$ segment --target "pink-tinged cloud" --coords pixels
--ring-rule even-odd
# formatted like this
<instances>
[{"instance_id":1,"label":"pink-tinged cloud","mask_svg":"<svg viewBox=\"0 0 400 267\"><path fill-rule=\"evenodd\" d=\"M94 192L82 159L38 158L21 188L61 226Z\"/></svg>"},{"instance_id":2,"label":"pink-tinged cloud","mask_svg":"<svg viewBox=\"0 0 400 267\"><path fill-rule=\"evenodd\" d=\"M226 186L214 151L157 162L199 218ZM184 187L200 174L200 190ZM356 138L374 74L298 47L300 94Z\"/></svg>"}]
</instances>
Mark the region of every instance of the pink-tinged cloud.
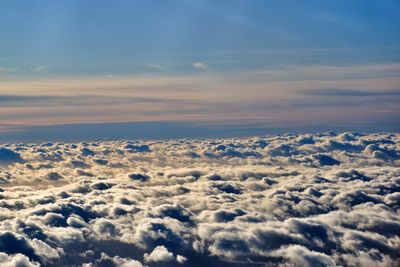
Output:
<instances>
[{"instance_id":1,"label":"pink-tinged cloud","mask_svg":"<svg viewBox=\"0 0 400 267\"><path fill-rule=\"evenodd\" d=\"M321 122L342 123L356 122L371 123L391 118L399 117L400 93L399 64L375 64L351 66L303 66L293 65L271 70L245 72L203 73L196 75L153 75L102 77L73 77L66 79L50 78L0 81L0 124L48 124L127 121L199 121L256 120L277 123Z\"/></svg>"}]
</instances>

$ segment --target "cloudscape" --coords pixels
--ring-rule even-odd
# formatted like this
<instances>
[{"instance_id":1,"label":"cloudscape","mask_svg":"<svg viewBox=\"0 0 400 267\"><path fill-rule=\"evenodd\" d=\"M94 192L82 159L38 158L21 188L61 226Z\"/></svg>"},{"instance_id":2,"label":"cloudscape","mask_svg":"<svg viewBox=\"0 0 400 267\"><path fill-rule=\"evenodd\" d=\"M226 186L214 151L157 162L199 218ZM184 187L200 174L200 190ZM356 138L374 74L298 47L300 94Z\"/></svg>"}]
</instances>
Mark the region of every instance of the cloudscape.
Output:
<instances>
[{"instance_id":1,"label":"cloudscape","mask_svg":"<svg viewBox=\"0 0 400 267\"><path fill-rule=\"evenodd\" d=\"M0 263L9 266L241 266L394 266L399 258L400 235L399 208L400 199L399 134L326 134L286 135L223 139L184 139L161 141L121 141L66 143L19 144L3 146L0 151L0 165L13 164L0 172L1 186Z\"/></svg>"},{"instance_id":2,"label":"cloudscape","mask_svg":"<svg viewBox=\"0 0 400 267\"><path fill-rule=\"evenodd\" d=\"M398 266L400 262L400 33L400 2L396 0L279 1L241 0L136 0L56 0L0 0L0 266L12 267L41 266L95 267L162 266L354 266L361 267Z\"/></svg>"}]
</instances>

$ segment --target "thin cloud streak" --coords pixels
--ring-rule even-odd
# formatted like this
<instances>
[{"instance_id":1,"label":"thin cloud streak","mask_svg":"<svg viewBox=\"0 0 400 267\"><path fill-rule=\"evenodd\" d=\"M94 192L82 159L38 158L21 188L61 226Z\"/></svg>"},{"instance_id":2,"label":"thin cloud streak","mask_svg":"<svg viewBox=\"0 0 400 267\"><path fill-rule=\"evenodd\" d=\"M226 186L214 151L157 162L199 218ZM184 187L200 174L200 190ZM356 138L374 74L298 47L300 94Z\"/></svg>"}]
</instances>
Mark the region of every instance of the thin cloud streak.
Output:
<instances>
[{"instance_id":1,"label":"thin cloud streak","mask_svg":"<svg viewBox=\"0 0 400 267\"><path fill-rule=\"evenodd\" d=\"M43 107L52 106L93 106L105 104L148 103L165 103L169 102L177 104L185 101L175 99L157 98L133 97L127 96L113 97L101 95L75 95L71 96L43 95L0 95L0 103L2 107L17 107L21 106L26 107L32 107L39 106Z\"/></svg>"},{"instance_id":2,"label":"thin cloud streak","mask_svg":"<svg viewBox=\"0 0 400 267\"><path fill-rule=\"evenodd\" d=\"M381 96L388 96L399 97L400 95L400 90L396 91L367 91L363 90L345 89L332 89L326 88L328 89L320 89L306 90L302 92L299 93L302 94L318 96L327 96L348 97L360 97Z\"/></svg>"}]
</instances>

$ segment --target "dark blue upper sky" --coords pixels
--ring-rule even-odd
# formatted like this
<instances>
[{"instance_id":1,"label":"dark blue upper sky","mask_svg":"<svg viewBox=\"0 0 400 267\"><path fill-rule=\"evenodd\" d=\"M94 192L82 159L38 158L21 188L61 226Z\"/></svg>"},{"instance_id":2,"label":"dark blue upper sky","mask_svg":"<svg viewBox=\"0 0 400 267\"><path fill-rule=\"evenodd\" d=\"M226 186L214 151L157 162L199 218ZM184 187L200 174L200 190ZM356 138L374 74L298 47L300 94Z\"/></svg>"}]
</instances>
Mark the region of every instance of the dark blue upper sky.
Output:
<instances>
[{"instance_id":1,"label":"dark blue upper sky","mask_svg":"<svg viewBox=\"0 0 400 267\"><path fill-rule=\"evenodd\" d=\"M55 72L80 74L84 73L146 71L143 65L152 64L169 67L175 70L185 71L185 65L195 61L203 61L212 62L219 70L268 67L278 64L333 62L340 63L395 61L399 59L399 48L400 2L395 0L343 0L329 1L307 0L303 1L285 0L275 1L253 0L198 1L188 0L153 0L139 1L119 0L115 1L97 0L40 1L22 0L2 0L0 4L0 57L8 60L1 65L11 68L53 66ZM126 70L128 64L132 69Z\"/></svg>"}]
</instances>

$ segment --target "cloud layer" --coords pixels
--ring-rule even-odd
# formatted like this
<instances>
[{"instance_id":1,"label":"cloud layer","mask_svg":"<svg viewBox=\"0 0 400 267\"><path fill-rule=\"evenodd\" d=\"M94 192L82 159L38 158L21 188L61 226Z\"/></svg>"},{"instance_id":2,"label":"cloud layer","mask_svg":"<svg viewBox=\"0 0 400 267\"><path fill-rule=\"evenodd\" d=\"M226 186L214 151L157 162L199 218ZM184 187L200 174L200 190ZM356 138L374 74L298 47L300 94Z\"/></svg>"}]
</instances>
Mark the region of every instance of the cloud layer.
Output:
<instances>
[{"instance_id":1,"label":"cloud layer","mask_svg":"<svg viewBox=\"0 0 400 267\"><path fill-rule=\"evenodd\" d=\"M3 145L0 149L0 264L4 266L273 266L394 266L398 264L400 240L400 151L399 134L323 133L317 134L265 136L237 139L209 139L153 141L122 141L67 143L18 144Z\"/></svg>"},{"instance_id":2,"label":"cloud layer","mask_svg":"<svg viewBox=\"0 0 400 267\"><path fill-rule=\"evenodd\" d=\"M266 69L222 71L218 66L210 67L205 62L194 62L191 67L195 72L183 73L177 69L175 73L150 73L146 75L111 75L58 78L54 75L40 78L6 79L0 81L0 124L9 125L42 125L91 123L95 122L164 121L227 122L233 119L239 121L266 121L276 127L283 124L357 124L358 128L366 124L378 125L377 129L392 130L381 126L385 124L396 125L399 117L400 95L399 90L400 80L399 76L400 64L390 63L385 64L333 65L290 65L270 67ZM164 67L152 64L145 68L159 69Z\"/></svg>"}]
</instances>

